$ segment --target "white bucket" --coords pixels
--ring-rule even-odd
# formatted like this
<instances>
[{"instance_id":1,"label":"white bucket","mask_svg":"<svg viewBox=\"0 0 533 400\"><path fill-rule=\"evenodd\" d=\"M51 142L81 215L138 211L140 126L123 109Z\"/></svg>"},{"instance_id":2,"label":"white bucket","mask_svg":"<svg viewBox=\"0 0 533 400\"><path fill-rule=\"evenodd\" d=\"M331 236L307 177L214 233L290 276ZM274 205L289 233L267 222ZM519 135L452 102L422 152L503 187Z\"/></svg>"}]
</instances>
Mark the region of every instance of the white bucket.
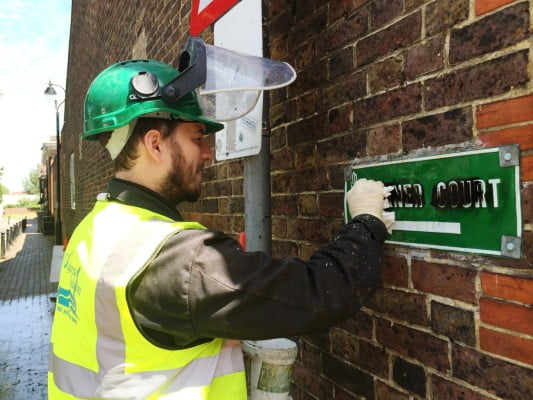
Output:
<instances>
[{"instance_id":1,"label":"white bucket","mask_svg":"<svg viewBox=\"0 0 533 400\"><path fill-rule=\"evenodd\" d=\"M283 338L276 339L253 341L243 341L242 345L244 357L249 400L287 400L289 394L292 372L292 367L297 355L297 345L294 341Z\"/></svg>"}]
</instances>

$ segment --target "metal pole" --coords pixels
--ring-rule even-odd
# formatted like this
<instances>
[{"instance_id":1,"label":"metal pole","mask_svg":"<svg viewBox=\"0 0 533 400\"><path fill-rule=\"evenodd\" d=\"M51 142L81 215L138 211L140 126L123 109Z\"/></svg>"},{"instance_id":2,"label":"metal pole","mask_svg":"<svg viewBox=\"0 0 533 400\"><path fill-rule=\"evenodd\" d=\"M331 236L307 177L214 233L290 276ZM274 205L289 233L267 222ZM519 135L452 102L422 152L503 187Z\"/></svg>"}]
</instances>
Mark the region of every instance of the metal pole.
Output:
<instances>
[{"instance_id":1,"label":"metal pole","mask_svg":"<svg viewBox=\"0 0 533 400\"><path fill-rule=\"evenodd\" d=\"M268 110L268 105L263 105L263 123L261 147L260 153L255 156L246 157L244 160L244 180L245 214L246 251L261 251L271 255L271 228L270 179L270 148L269 125L265 116L265 110Z\"/></svg>"},{"instance_id":2,"label":"metal pole","mask_svg":"<svg viewBox=\"0 0 533 400\"><path fill-rule=\"evenodd\" d=\"M60 180L60 137L59 114L59 107L57 101L58 100L54 100L56 109L56 197L57 205L56 210L55 229L55 233L56 245L62 244L62 238L61 213Z\"/></svg>"},{"instance_id":3,"label":"metal pole","mask_svg":"<svg viewBox=\"0 0 533 400\"><path fill-rule=\"evenodd\" d=\"M272 244L271 237L271 206L270 199L271 195L270 176L270 125L269 102L269 96L267 93L263 98L262 128L261 149L258 155L244 158L244 182L246 249L248 251L261 251L271 255ZM263 30L263 51L264 57L269 57L269 49L268 36L266 26L266 2L262 1L262 8Z\"/></svg>"}]
</instances>

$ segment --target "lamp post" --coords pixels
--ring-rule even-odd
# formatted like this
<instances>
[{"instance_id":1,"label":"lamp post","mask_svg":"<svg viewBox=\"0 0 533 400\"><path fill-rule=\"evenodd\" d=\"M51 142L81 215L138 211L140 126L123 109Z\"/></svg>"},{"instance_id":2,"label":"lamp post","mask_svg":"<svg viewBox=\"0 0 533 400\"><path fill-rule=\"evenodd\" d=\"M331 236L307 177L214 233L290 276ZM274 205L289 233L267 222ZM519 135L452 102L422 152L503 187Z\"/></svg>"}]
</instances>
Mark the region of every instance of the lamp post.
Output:
<instances>
[{"instance_id":1,"label":"lamp post","mask_svg":"<svg viewBox=\"0 0 533 400\"><path fill-rule=\"evenodd\" d=\"M55 233L56 245L62 245L62 240L61 212L60 177L60 136L59 113L59 107L63 104L65 100L58 103L57 99L54 99L54 104L56 112L56 182L56 197L57 205L56 209L55 228ZM60 88L65 95L66 93L65 89L61 86L53 83L50 80L44 94L50 96L56 96L57 92L55 91L54 86Z\"/></svg>"}]
</instances>

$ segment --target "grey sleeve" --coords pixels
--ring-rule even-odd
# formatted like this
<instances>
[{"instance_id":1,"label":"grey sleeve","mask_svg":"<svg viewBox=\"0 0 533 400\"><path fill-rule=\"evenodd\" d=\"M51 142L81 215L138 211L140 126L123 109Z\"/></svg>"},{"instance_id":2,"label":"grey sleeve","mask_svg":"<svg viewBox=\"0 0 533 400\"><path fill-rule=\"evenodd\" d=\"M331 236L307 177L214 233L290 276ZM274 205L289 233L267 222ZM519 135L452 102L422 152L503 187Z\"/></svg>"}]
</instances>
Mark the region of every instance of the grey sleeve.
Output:
<instances>
[{"instance_id":1,"label":"grey sleeve","mask_svg":"<svg viewBox=\"0 0 533 400\"><path fill-rule=\"evenodd\" d=\"M189 346L216 337L239 339L261 339L297 335L329 327L342 321L358 310L380 284L382 249L386 232L383 223L374 217L364 214L347 223L335 238L306 261L295 258L274 258L260 252L244 252L233 239L217 231L186 230L178 233L170 238L153 261L129 287L129 302L138 325L145 335L157 343L167 344L171 347Z\"/></svg>"}]
</instances>

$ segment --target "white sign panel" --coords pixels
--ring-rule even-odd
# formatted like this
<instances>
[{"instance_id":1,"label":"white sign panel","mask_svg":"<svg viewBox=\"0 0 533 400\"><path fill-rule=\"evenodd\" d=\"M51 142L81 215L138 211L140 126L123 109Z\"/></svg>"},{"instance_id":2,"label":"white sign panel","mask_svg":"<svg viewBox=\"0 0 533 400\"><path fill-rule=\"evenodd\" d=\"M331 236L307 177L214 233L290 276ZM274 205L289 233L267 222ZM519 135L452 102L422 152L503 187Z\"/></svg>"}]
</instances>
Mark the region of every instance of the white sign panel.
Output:
<instances>
[{"instance_id":1,"label":"white sign panel","mask_svg":"<svg viewBox=\"0 0 533 400\"><path fill-rule=\"evenodd\" d=\"M260 0L246 0L239 3L214 24L214 45L256 56L263 56L262 39L262 16ZM261 95L257 104L253 110L242 118L225 124L225 129L216 133L216 160L225 160L254 155L260 153L261 143L263 96Z\"/></svg>"}]
</instances>

